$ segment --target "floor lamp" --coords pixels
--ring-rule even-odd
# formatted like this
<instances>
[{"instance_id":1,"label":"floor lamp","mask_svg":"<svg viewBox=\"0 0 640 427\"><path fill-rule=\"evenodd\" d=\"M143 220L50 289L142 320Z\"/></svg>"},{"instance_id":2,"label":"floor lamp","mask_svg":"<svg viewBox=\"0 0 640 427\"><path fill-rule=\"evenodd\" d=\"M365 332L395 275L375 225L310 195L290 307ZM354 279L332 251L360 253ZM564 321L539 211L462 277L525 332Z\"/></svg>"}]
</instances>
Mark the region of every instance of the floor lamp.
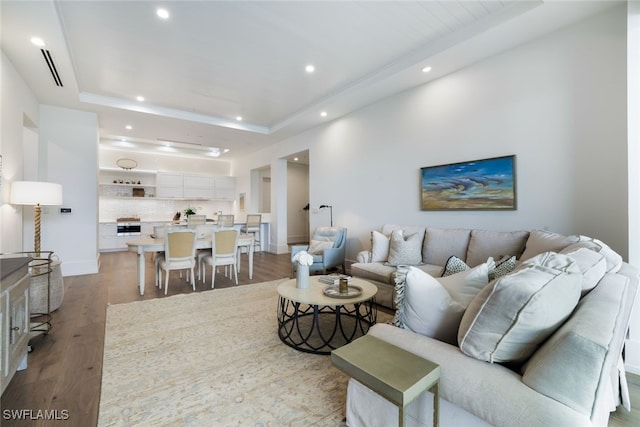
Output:
<instances>
[{"instance_id":1,"label":"floor lamp","mask_svg":"<svg viewBox=\"0 0 640 427\"><path fill-rule=\"evenodd\" d=\"M332 206L330 205L323 205L319 206L319 209L328 208L330 209L330 226L333 227L332 210Z\"/></svg>"},{"instance_id":2,"label":"floor lamp","mask_svg":"<svg viewBox=\"0 0 640 427\"><path fill-rule=\"evenodd\" d=\"M20 205L34 205L34 223L35 227L34 244L34 250L38 258L41 251L40 245L41 215L41 205L62 205L62 186L59 184L43 182L29 181L17 181L12 183L11 190L10 203Z\"/></svg>"}]
</instances>

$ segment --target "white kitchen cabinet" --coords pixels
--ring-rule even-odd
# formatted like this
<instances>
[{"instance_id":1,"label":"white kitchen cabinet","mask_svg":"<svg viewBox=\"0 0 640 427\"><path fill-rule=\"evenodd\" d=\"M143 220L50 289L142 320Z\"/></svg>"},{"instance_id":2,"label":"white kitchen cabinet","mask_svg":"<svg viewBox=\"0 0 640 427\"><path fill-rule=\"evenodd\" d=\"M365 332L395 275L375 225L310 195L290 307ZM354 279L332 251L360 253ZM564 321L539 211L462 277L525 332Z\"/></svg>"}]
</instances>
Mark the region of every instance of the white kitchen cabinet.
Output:
<instances>
[{"instance_id":1,"label":"white kitchen cabinet","mask_svg":"<svg viewBox=\"0 0 640 427\"><path fill-rule=\"evenodd\" d=\"M117 249L117 224L114 222L107 223L99 223L99 231L98 246L100 251L106 251L113 250Z\"/></svg>"},{"instance_id":2,"label":"white kitchen cabinet","mask_svg":"<svg viewBox=\"0 0 640 427\"><path fill-rule=\"evenodd\" d=\"M221 200L235 200L235 193L236 181L235 177L229 176L215 176L215 186L214 199Z\"/></svg>"},{"instance_id":3,"label":"white kitchen cabinet","mask_svg":"<svg viewBox=\"0 0 640 427\"><path fill-rule=\"evenodd\" d=\"M26 362L30 328L29 301L30 278L28 266L31 258L8 258L0 260L0 269L2 276L0 284L0 393L3 393L19 366L26 367Z\"/></svg>"},{"instance_id":4,"label":"white kitchen cabinet","mask_svg":"<svg viewBox=\"0 0 640 427\"><path fill-rule=\"evenodd\" d=\"M184 174L184 199L215 199L215 177L210 175L198 175Z\"/></svg>"},{"instance_id":5,"label":"white kitchen cabinet","mask_svg":"<svg viewBox=\"0 0 640 427\"><path fill-rule=\"evenodd\" d=\"M158 172L156 176L156 196L159 198L184 198L184 175L180 173Z\"/></svg>"}]
</instances>

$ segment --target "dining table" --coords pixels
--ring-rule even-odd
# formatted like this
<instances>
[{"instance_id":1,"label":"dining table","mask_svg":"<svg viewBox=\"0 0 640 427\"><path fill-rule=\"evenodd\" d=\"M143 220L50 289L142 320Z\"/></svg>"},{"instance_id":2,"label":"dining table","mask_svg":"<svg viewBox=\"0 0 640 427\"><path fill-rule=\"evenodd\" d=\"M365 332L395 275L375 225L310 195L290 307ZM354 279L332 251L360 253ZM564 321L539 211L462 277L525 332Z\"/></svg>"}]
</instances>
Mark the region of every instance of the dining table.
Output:
<instances>
[{"instance_id":1,"label":"dining table","mask_svg":"<svg viewBox=\"0 0 640 427\"><path fill-rule=\"evenodd\" d=\"M163 252L165 249L163 237L157 237L149 236L131 240L126 242L129 251L138 253L138 283L140 295L144 295L145 281L145 253L152 252ZM253 273L254 235L246 234L239 235L238 244L239 250L244 247L247 248L249 267L249 279L252 279ZM212 249L212 235L206 235L196 238L196 249ZM240 270L240 257L238 257L238 273Z\"/></svg>"}]
</instances>

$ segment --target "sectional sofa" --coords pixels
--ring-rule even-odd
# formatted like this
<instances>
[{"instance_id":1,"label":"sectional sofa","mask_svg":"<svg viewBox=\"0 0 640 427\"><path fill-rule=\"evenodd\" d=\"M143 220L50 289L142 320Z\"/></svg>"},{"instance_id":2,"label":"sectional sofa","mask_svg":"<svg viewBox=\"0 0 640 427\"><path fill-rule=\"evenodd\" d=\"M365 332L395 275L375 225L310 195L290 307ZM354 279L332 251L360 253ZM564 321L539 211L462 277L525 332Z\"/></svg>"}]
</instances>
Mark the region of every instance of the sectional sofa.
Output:
<instances>
[{"instance_id":1,"label":"sectional sofa","mask_svg":"<svg viewBox=\"0 0 640 427\"><path fill-rule=\"evenodd\" d=\"M360 261L352 266L351 274L375 281L382 295L377 301L396 308L393 324L377 324L368 333L439 364L441 368L440 393L441 425L552 426L607 426L610 411L622 404L629 407L622 351L637 290L640 273L603 242L584 236L566 236L541 230L506 232L387 225L372 234L372 249L358 255ZM351 426L386 426L397 422L397 408L351 378L347 395L347 423ZM431 425L432 396L428 391L411 404L408 411L410 425Z\"/></svg>"}]
</instances>

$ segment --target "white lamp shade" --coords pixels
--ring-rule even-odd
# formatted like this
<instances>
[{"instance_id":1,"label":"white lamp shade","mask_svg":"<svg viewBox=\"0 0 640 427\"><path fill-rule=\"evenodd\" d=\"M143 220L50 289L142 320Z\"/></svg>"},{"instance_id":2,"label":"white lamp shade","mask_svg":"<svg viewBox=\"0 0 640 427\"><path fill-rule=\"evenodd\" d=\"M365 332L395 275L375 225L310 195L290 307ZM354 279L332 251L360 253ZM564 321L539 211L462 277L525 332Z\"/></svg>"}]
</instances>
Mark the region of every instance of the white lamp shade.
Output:
<instances>
[{"instance_id":1,"label":"white lamp shade","mask_svg":"<svg viewBox=\"0 0 640 427\"><path fill-rule=\"evenodd\" d=\"M10 204L27 205L62 205L62 187L60 184L32 181L17 181L12 183L10 199Z\"/></svg>"}]
</instances>

